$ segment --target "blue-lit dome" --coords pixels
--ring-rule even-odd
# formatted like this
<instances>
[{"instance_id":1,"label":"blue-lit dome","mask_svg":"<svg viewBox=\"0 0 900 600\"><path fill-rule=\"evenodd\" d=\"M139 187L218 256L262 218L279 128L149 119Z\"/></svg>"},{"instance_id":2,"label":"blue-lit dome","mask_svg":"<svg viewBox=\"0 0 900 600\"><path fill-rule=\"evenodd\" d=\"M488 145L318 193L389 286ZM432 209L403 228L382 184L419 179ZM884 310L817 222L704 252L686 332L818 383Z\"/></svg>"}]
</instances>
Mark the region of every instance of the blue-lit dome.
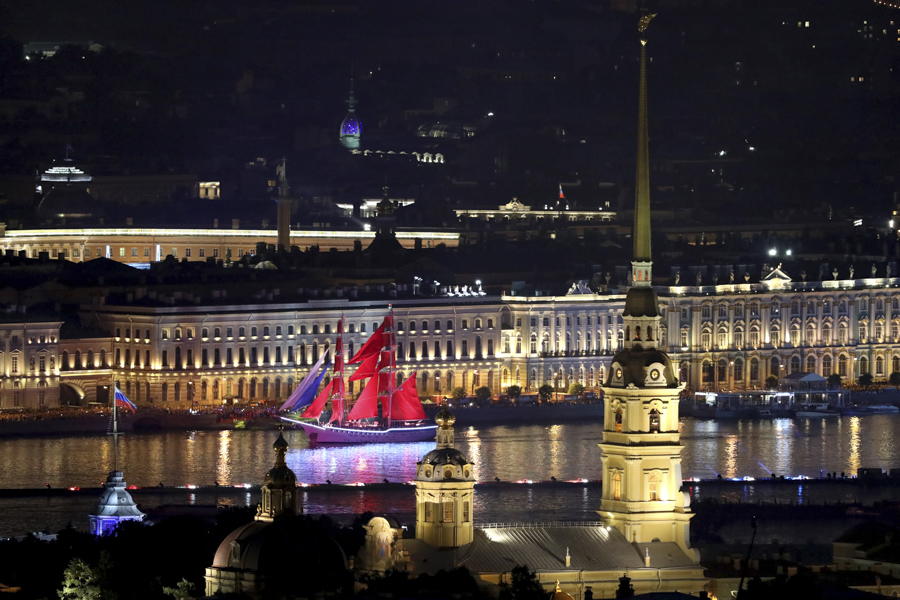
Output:
<instances>
[{"instance_id":1,"label":"blue-lit dome","mask_svg":"<svg viewBox=\"0 0 900 600\"><path fill-rule=\"evenodd\" d=\"M355 107L356 103L351 81L351 88L348 103L349 109L347 114L341 124L340 129L340 140L342 145L348 149L358 149L359 147L362 130L362 125L355 113Z\"/></svg>"}]
</instances>

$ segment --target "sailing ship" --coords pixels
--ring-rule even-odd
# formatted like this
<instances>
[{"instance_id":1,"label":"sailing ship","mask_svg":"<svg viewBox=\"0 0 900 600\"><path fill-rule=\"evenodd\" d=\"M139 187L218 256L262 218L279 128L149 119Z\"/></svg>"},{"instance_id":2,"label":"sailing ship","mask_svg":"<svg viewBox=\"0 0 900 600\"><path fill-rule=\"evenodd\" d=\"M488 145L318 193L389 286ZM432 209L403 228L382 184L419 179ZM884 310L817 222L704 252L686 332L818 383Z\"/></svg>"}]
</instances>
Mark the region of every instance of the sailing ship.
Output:
<instances>
[{"instance_id":1,"label":"sailing ship","mask_svg":"<svg viewBox=\"0 0 900 600\"><path fill-rule=\"evenodd\" d=\"M299 425L306 433L313 445L418 442L434 439L437 424L429 423L418 396L415 372L401 384L397 386L396 373L396 339L392 309L370 338L350 360L348 364L360 364L348 381L369 379L359 397L351 408L345 400L344 369L342 338L343 318L338 324L333 377L301 415L302 419L282 415L283 420ZM330 400L332 407L330 417L323 419L324 409ZM321 378L314 382L313 392L318 388ZM298 397L297 405L301 405L304 399Z\"/></svg>"}]
</instances>

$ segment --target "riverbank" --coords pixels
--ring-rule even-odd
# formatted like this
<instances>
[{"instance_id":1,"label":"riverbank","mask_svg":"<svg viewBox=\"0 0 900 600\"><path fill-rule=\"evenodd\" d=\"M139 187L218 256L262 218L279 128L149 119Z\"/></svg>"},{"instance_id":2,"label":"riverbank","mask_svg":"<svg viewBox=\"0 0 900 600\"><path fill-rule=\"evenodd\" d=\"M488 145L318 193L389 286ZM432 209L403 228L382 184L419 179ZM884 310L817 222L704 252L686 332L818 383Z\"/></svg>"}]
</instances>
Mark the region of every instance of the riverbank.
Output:
<instances>
[{"instance_id":1,"label":"riverbank","mask_svg":"<svg viewBox=\"0 0 900 600\"><path fill-rule=\"evenodd\" d=\"M204 431L257 429L274 431L281 424L272 410L247 417L214 411L196 413L189 410L172 410L140 408L133 414L121 409L119 415L119 430L124 432L135 431ZM548 404L453 408L457 426L495 425L528 423L553 424L576 421L603 421L603 403L552 403ZM106 433L111 429L110 412L84 409L56 409L39 413L7 414L0 421L0 438L41 436L94 435ZM429 418L433 417L440 407L430 406Z\"/></svg>"}]
</instances>

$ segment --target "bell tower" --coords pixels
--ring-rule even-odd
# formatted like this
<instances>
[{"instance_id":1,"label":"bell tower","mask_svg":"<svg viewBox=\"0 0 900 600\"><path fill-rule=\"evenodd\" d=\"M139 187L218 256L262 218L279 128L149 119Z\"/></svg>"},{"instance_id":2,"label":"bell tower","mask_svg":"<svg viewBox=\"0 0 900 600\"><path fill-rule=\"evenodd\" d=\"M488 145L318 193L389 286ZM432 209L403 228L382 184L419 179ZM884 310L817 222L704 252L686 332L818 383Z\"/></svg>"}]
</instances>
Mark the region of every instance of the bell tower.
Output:
<instances>
[{"instance_id":1,"label":"bell tower","mask_svg":"<svg viewBox=\"0 0 900 600\"><path fill-rule=\"evenodd\" d=\"M278 437L273 446L276 457L275 464L266 475L264 483L261 489L261 500L255 520L266 521L271 521L283 515L296 515L300 512L296 478L295 474L286 464L285 456L289 445L280 432Z\"/></svg>"},{"instance_id":2,"label":"bell tower","mask_svg":"<svg viewBox=\"0 0 900 600\"><path fill-rule=\"evenodd\" d=\"M658 298L652 286L652 264L650 234L650 197L648 140L646 30L655 14L644 14L639 22L640 42L640 87L635 210L633 238L632 286L627 292L623 317L625 325L623 350L613 358L608 378L603 388L605 422L601 452L603 487L600 515L604 522L620 531L631 543L676 542L689 557L699 561L698 553L690 548L689 523L692 516L687 495L682 492L681 453L678 413L679 393L683 387L678 381L669 357L658 345L661 318Z\"/></svg>"},{"instance_id":3,"label":"bell tower","mask_svg":"<svg viewBox=\"0 0 900 600\"><path fill-rule=\"evenodd\" d=\"M417 465L415 482L416 488L416 538L438 548L453 548L471 543L474 537L473 514L474 487L475 481L474 466L463 453L453 447L453 428L455 418L445 405L435 418L438 425L436 449L426 454Z\"/></svg>"}]
</instances>

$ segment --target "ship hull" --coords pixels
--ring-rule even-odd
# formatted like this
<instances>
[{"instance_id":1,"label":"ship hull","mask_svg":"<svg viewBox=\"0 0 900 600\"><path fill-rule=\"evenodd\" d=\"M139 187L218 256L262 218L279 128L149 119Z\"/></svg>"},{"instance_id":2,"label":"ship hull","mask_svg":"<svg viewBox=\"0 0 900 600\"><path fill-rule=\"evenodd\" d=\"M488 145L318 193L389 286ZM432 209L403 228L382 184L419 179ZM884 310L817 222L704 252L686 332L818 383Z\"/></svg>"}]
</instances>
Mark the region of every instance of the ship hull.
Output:
<instances>
[{"instance_id":1,"label":"ship hull","mask_svg":"<svg viewBox=\"0 0 900 600\"><path fill-rule=\"evenodd\" d=\"M430 441L435 439L437 425L399 426L387 429L375 428L346 428L302 422L283 417L284 421L297 425L305 431L312 445L352 445L378 443L405 443Z\"/></svg>"}]
</instances>

